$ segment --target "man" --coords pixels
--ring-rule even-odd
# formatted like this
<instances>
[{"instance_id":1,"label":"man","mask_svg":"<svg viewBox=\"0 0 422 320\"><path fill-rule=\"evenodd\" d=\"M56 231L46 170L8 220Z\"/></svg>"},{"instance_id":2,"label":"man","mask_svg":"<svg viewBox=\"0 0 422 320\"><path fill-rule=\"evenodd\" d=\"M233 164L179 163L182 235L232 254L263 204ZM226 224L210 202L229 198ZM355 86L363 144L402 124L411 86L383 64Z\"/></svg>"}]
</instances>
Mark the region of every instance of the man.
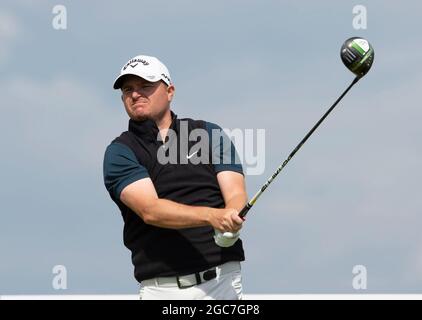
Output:
<instances>
[{"instance_id":1,"label":"man","mask_svg":"<svg viewBox=\"0 0 422 320\"><path fill-rule=\"evenodd\" d=\"M104 158L104 183L111 197L121 211L124 222L124 244L132 253L132 259L135 269L135 277L141 284L140 299L242 299L240 261L244 260L242 241L237 237L243 221L237 214L247 201L242 166L233 160L234 146L230 141L229 148L220 149L220 145L213 142L213 131L222 132L221 128L209 122L178 118L170 109L175 90L167 67L155 57L141 55L130 59L122 68L114 84L114 89L121 89L121 96L126 112L130 118L128 131L124 132L107 147ZM211 147L193 151L194 143L188 136L196 130L207 133ZM214 240L215 233L230 232L234 234L234 243L227 247L218 246ZM165 163L166 152L172 151L173 161ZM215 159L224 161L192 161L200 159ZM178 150L175 162L173 150ZM232 153L227 164L227 152ZM182 144L188 147L182 152Z\"/></svg>"}]
</instances>

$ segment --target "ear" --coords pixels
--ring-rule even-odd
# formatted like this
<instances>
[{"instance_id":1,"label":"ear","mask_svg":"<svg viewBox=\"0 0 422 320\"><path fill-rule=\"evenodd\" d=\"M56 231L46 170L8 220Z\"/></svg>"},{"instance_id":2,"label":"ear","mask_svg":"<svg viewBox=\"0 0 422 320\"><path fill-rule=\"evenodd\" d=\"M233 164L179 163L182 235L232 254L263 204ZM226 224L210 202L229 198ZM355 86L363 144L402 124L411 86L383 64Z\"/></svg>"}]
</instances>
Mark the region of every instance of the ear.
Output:
<instances>
[{"instance_id":1,"label":"ear","mask_svg":"<svg viewBox=\"0 0 422 320\"><path fill-rule=\"evenodd\" d=\"M124 102L124 98L122 93L121 95L121 99L123 103Z\"/></svg>"},{"instance_id":2,"label":"ear","mask_svg":"<svg viewBox=\"0 0 422 320\"><path fill-rule=\"evenodd\" d=\"M172 101L175 91L175 87L174 85L170 85L167 87L168 101L170 102Z\"/></svg>"}]
</instances>

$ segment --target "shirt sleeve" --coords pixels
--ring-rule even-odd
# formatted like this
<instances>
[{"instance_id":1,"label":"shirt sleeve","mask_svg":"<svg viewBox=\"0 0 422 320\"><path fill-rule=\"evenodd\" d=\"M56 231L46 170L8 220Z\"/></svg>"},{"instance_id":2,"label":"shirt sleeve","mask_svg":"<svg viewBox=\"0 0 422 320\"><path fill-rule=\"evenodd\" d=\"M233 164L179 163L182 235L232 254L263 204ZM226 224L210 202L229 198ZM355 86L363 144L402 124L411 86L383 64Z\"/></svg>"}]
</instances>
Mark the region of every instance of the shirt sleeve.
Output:
<instances>
[{"instance_id":1,"label":"shirt sleeve","mask_svg":"<svg viewBox=\"0 0 422 320\"><path fill-rule=\"evenodd\" d=\"M123 189L130 184L138 180L149 177L147 169L139 163L133 151L128 146L115 142L108 146L105 152L103 166L103 171L104 183L106 188L114 199L118 200L120 199L120 195Z\"/></svg>"},{"instance_id":2,"label":"shirt sleeve","mask_svg":"<svg viewBox=\"0 0 422 320\"><path fill-rule=\"evenodd\" d=\"M206 129L208 133L210 144L211 156L211 160L214 167L216 173L223 171L232 171L244 174L240 159L238 154L233 143L221 127L213 123L206 122Z\"/></svg>"}]
</instances>

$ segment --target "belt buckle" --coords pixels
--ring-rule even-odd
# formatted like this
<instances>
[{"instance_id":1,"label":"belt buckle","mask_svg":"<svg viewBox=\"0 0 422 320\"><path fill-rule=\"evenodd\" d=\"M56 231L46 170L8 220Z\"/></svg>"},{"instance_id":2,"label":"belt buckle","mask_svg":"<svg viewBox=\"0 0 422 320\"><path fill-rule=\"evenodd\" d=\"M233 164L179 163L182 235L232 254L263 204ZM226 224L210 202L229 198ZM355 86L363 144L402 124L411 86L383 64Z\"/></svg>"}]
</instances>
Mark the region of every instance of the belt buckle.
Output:
<instances>
[{"instance_id":1,"label":"belt buckle","mask_svg":"<svg viewBox=\"0 0 422 320\"><path fill-rule=\"evenodd\" d=\"M193 284L185 285L187 284L182 284L180 280L181 277L184 277L182 276L176 276L176 281L179 288L179 289L183 289L192 287L196 285L197 284L198 284L197 278L196 277L196 282Z\"/></svg>"},{"instance_id":2,"label":"belt buckle","mask_svg":"<svg viewBox=\"0 0 422 320\"><path fill-rule=\"evenodd\" d=\"M176 276L176 280L177 284L180 289L188 288L202 283L203 281L201 280L208 281L214 279L217 275L216 268L214 268L204 271L204 272L197 272L193 274L191 274L195 276L195 283L187 285L183 284L182 284L180 280L181 276ZM202 273L202 280L201 278L201 273Z\"/></svg>"}]
</instances>

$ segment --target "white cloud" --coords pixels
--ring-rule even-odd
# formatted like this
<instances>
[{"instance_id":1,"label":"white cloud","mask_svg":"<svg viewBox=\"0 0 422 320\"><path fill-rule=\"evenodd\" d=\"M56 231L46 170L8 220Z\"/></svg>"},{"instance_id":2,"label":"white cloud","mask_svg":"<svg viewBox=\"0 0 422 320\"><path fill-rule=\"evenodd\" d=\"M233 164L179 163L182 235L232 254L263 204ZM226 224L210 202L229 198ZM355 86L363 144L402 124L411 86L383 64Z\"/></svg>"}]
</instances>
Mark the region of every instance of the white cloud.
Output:
<instances>
[{"instance_id":1,"label":"white cloud","mask_svg":"<svg viewBox=\"0 0 422 320\"><path fill-rule=\"evenodd\" d=\"M116 96L116 106L114 110L113 104L106 101L101 92L97 92L95 88L69 77L57 76L49 80L40 81L27 77L14 77L1 81L2 95L2 116L0 121L3 131L13 135L13 140L1 142L22 156L22 159L29 158L53 169L62 170L66 168L73 170L87 169L100 164L105 147L115 136L125 129L127 121L123 110L119 110L120 102Z\"/></svg>"},{"instance_id":2,"label":"white cloud","mask_svg":"<svg viewBox=\"0 0 422 320\"><path fill-rule=\"evenodd\" d=\"M6 11L0 11L0 41L1 45L0 56L0 66L5 63L6 63L12 50L14 44L17 38L21 35L23 30L22 25L16 15L13 14Z\"/></svg>"},{"instance_id":3,"label":"white cloud","mask_svg":"<svg viewBox=\"0 0 422 320\"><path fill-rule=\"evenodd\" d=\"M21 27L16 16L12 14L5 12L0 12L0 38L2 41L15 38L19 33L20 31L20 27Z\"/></svg>"}]
</instances>

